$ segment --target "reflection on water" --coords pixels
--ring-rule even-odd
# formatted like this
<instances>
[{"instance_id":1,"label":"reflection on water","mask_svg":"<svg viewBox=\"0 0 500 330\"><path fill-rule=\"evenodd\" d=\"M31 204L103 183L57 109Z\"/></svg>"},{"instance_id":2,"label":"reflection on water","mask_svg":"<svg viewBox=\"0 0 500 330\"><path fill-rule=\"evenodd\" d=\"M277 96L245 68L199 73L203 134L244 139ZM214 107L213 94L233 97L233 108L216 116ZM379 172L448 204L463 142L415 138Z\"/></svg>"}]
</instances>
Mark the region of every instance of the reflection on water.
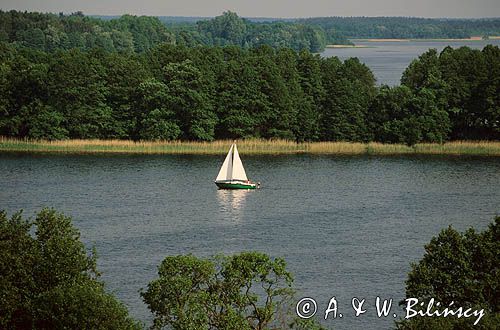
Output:
<instances>
[{"instance_id":1,"label":"reflection on water","mask_svg":"<svg viewBox=\"0 0 500 330\"><path fill-rule=\"evenodd\" d=\"M242 220L243 211L245 203L245 197L252 191L245 189L230 190L219 189L217 192L217 199L219 202L221 211L230 214L232 219L238 222Z\"/></svg>"}]
</instances>

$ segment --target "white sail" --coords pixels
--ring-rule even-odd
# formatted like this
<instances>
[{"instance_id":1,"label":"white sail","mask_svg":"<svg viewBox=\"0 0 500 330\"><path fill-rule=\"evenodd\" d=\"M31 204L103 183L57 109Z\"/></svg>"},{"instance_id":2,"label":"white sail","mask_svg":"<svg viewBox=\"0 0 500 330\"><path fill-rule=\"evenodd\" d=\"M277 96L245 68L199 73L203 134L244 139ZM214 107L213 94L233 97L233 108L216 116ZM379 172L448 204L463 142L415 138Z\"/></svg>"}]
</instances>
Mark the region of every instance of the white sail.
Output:
<instances>
[{"instance_id":1,"label":"white sail","mask_svg":"<svg viewBox=\"0 0 500 330\"><path fill-rule=\"evenodd\" d=\"M233 159L232 155L233 149L234 144L233 144L230 149L217 176L216 181L226 180L230 180L232 179L233 167Z\"/></svg>"},{"instance_id":2,"label":"white sail","mask_svg":"<svg viewBox=\"0 0 500 330\"><path fill-rule=\"evenodd\" d=\"M237 148L235 144L234 143L233 153L232 174L232 179L236 180L240 180L247 181L248 179L241 160L239 156Z\"/></svg>"}]
</instances>

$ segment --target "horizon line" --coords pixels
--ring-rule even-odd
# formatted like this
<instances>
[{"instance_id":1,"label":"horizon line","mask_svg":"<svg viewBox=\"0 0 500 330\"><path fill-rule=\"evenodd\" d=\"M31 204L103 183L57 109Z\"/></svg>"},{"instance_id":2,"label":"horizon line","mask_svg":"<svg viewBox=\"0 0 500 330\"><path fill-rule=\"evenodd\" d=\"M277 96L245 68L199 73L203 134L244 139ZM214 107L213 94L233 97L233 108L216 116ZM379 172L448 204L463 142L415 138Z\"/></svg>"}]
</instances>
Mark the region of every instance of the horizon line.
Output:
<instances>
[{"instance_id":1,"label":"horizon line","mask_svg":"<svg viewBox=\"0 0 500 330\"><path fill-rule=\"evenodd\" d=\"M406 18L429 19L433 19L437 20L442 19L455 20L471 20L494 19L500 19L500 16L463 17L436 17L414 16L395 15L393 16L368 16L364 15L354 16L341 16L337 15L327 16L307 16L297 17L299 16L291 17L255 16L242 16L237 13L238 12L230 11L236 13L240 18L255 19L262 19L289 20L300 19L323 18ZM210 15L204 16L192 15L194 16L186 15L161 15L139 14L130 13L114 14L100 14L86 13L80 10L69 12L62 11L58 12L47 11L29 10L5 9L0 7L0 10L7 12L11 11L24 12L48 14L53 14L57 15L61 13L65 15L70 15L81 11L84 16L113 17L120 17L126 15L136 16L159 17L186 18L214 18L221 15L226 12L231 10L226 10L215 16Z\"/></svg>"}]
</instances>

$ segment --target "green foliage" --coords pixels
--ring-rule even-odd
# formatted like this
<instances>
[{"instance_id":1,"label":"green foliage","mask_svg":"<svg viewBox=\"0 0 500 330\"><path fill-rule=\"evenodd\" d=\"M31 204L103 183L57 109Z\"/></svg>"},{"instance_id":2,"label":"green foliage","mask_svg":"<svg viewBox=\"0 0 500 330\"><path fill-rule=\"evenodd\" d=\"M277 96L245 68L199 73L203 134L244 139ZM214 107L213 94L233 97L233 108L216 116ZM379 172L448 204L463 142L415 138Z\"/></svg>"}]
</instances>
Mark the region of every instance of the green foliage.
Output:
<instances>
[{"instance_id":1,"label":"green foliage","mask_svg":"<svg viewBox=\"0 0 500 330\"><path fill-rule=\"evenodd\" d=\"M297 61L297 67L300 77L300 85L304 93L303 100L299 107L297 117L297 129L295 133L297 142L318 140L319 128L319 115L322 103L326 95L324 89L322 80L319 55L314 55L306 51L300 51Z\"/></svg>"},{"instance_id":2,"label":"green foliage","mask_svg":"<svg viewBox=\"0 0 500 330\"><path fill-rule=\"evenodd\" d=\"M163 83L154 79L151 79L139 84L137 95L137 100L136 109L138 112L137 116L138 126L138 135L141 139L150 140L172 140L176 139L180 136L181 131L175 119L175 113L168 108L168 102L169 96L168 91L168 87Z\"/></svg>"},{"instance_id":3,"label":"green foliage","mask_svg":"<svg viewBox=\"0 0 500 330\"><path fill-rule=\"evenodd\" d=\"M438 98L438 102L448 114L452 124L451 137L457 139L500 139L500 102L499 98L500 82L498 75L500 71L500 51L498 47L488 45L481 51L463 47L455 49L447 47L438 55L434 49L423 54L408 67L402 77L401 83L417 91L424 88L432 90Z\"/></svg>"},{"instance_id":4,"label":"green foliage","mask_svg":"<svg viewBox=\"0 0 500 330\"><path fill-rule=\"evenodd\" d=\"M142 129L140 135L141 139L154 141L157 140L173 140L177 139L181 135L181 131L178 125L169 119L169 112L163 112L159 109L155 109L147 114L141 122Z\"/></svg>"},{"instance_id":5,"label":"green foliage","mask_svg":"<svg viewBox=\"0 0 500 330\"><path fill-rule=\"evenodd\" d=\"M236 13L228 11L210 20L197 22L197 31L204 41L205 44L222 46L229 45L235 45L247 48L256 47L264 45L268 45L274 48L279 48L288 47L298 51L304 49L314 52L319 52L325 49L326 41L326 36L324 30L318 27L292 23L279 22L265 23L255 23L243 18L238 17Z\"/></svg>"},{"instance_id":6,"label":"green foliage","mask_svg":"<svg viewBox=\"0 0 500 330\"><path fill-rule=\"evenodd\" d=\"M461 38L480 35L487 36L496 36L500 34L500 20L496 18L492 19L449 19L445 20L401 17L326 17L303 19L275 19L264 21L240 18L236 13L228 11L212 19L195 18L184 21L168 19L168 25L161 23L165 18L125 15L118 18L96 18L85 16L80 12L69 15L59 15L30 12L0 11L0 41L6 41L21 47L27 47L52 52L56 50L76 48L87 50L98 47L110 52L128 53L133 52L141 53L163 43L190 46L218 46L235 45L248 48L266 45L276 48L288 47L298 51L304 49L314 52L321 52L327 44L351 44L348 38Z\"/></svg>"},{"instance_id":7,"label":"green foliage","mask_svg":"<svg viewBox=\"0 0 500 330\"><path fill-rule=\"evenodd\" d=\"M496 18L472 19L437 19L406 17L315 17L317 18L298 19L297 23L319 26L326 31L333 31L334 35L339 35L345 38L443 38L467 38L471 36L485 35L496 36L500 34L500 19Z\"/></svg>"},{"instance_id":8,"label":"green foliage","mask_svg":"<svg viewBox=\"0 0 500 330\"><path fill-rule=\"evenodd\" d=\"M344 65L336 58L329 58L323 61L321 69L323 76L324 86L327 97L324 98L320 120L320 124L321 140L332 141L367 141L371 139L371 135L368 129L367 115L370 104L376 92L374 85L375 80L370 70L356 59L350 59L346 61Z\"/></svg>"},{"instance_id":9,"label":"green foliage","mask_svg":"<svg viewBox=\"0 0 500 330\"><path fill-rule=\"evenodd\" d=\"M76 13L68 16L30 12L19 12L14 10L6 12L0 10L0 35L3 35L5 40L16 45L47 51L76 48L87 50L98 47L111 52L115 51L123 53L138 52L143 52L161 43L175 43L175 36L155 17L137 16L125 15L117 19L103 20L87 17L80 13Z\"/></svg>"},{"instance_id":10,"label":"green foliage","mask_svg":"<svg viewBox=\"0 0 500 330\"><path fill-rule=\"evenodd\" d=\"M0 136L54 140L71 138L92 139L193 140L210 141L216 139L248 138L283 139L298 141L377 141L393 143L443 142L449 139L500 139L500 49L495 46L487 46L482 51L463 48L455 50L447 48L440 54L432 50L424 54L410 65L402 77L402 86L391 88L384 86L376 88L372 72L356 59L323 58L306 50L297 52L289 48L275 49L266 45L248 49L236 46L212 47L188 47L163 44L140 54L125 52L107 52L102 49L83 51L78 49L58 50L52 53L0 43ZM231 13L217 24L237 24L241 19ZM132 17L123 20L135 21Z\"/></svg>"},{"instance_id":11,"label":"green foliage","mask_svg":"<svg viewBox=\"0 0 500 330\"><path fill-rule=\"evenodd\" d=\"M180 122L181 129L184 133L184 138L191 140L213 140L214 136L214 130L217 119L212 109L212 105L210 99L201 71L194 66L191 61L187 60L180 63L170 63L163 68L166 85L169 91L168 107L173 110Z\"/></svg>"},{"instance_id":12,"label":"green foliage","mask_svg":"<svg viewBox=\"0 0 500 330\"><path fill-rule=\"evenodd\" d=\"M105 292L103 283L98 280L99 274L97 270L95 253L89 254L79 239L79 232L71 225L71 219L51 209L44 209L38 213L34 221L23 219L21 213L16 213L9 219L4 211L0 212L0 293L0 327L4 329L28 329L32 328L43 329L65 328L120 329L137 329L141 327L128 316L126 308L111 295Z\"/></svg>"},{"instance_id":13,"label":"green foliage","mask_svg":"<svg viewBox=\"0 0 500 330\"><path fill-rule=\"evenodd\" d=\"M245 20L241 18L234 12L227 11L220 16L218 16L208 21L201 21L197 23L198 29L201 33L208 34L211 36L214 45L224 45L229 44L241 46L244 46L245 42L245 37L247 30L247 26Z\"/></svg>"},{"instance_id":14,"label":"green foliage","mask_svg":"<svg viewBox=\"0 0 500 330\"><path fill-rule=\"evenodd\" d=\"M287 327L286 319L291 318L285 314L293 294L292 283L292 276L286 269L285 261L279 258L273 259L264 254L256 252L245 252L231 256L219 256L209 259L202 259L191 255L166 257L159 267L158 273L159 277L149 284L147 290L141 293L145 302L155 316L154 325L157 329L170 326L174 329L271 329L277 326Z\"/></svg>"},{"instance_id":15,"label":"green foliage","mask_svg":"<svg viewBox=\"0 0 500 330\"><path fill-rule=\"evenodd\" d=\"M63 115L53 110L50 106L42 105L36 102L34 104L30 104L31 109L28 110L28 113L32 113L32 115L26 115L29 121L28 126L29 134L28 132L28 137L34 139L60 140L66 138L68 133L66 129L62 128Z\"/></svg>"},{"instance_id":16,"label":"green foliage","mask_svg":"<svg viewBox=\"0 0 500 330\"><path fill-rule=\"evenodd\" d=\"M406 297L413 297L426 301L434 297L443 307L454 301L456 306L471 307L475 309L485 308L485 315L476 326L471 325L474 321L470 319L444 318L415 318L397 323L399 329L476 329L493 329L497 327L500 321L500 302L498 293L500 288L500 217L496 217L493 224L489 225L488 229L479 233L473 229L469 229L463 234L450 227L444 230L425 247L425 256L417 263L413 264L406 283Z\"/></svg>"},{"instance_id":17,"label":"green foliage","mask_svg":"<svg viewBox=\"0 0 500 330\"><path fill-rule=\"evenodd\" d=\"M439 105L433 91L425 88L418 91L414 92L405 86L399 86L391 88L386 86L382 86L379 93L372 104L369 115L369 120L375 135L375 139L382 142L399 143L404 143L410 146L420 142L435 142L442 143L447 137L450 127L450 121L446 112L438 107Z\"/></svg>"},{"instance_id":18,"label":"green foliage","mask_svg":"<svg viewBox=\"0 0 500 330\"><path fill-rule=\"evenodd\" d=\"M289 329L304 330L325 330L328 328L325 328L320 324L312 318L308 319L303 319L297 318L289 325Z\"/></svg>"},{"instance_id":19,"label":"green foliage","mask_svg":"<svg viewBox=\"0 0 500 330\"><path fill-rule=\"evenodd\" d=\"M156 17L124 15L118 18L108 19L91 18L81 14L59 15L11 11L5 12L0 10L0 41L6 41L18 46L53 52L57 50L76 48L87 50L97 47L109 52L129 53L134 52L141 53L163 43L193 46L205 45L216 46L236 45L247 48L266 45L276 48L289 47L295 50L307 49L313 52L323 51L326 44L327 35L322 28L312 25L306 25L288 22L255 23L239 17L234 13L229 11L209 20L201 20L194 24L170 24L169 28ZM330 42L349 43L348 40L337 34L330 32L328 36Z\"/></svg>"}]
</instances>

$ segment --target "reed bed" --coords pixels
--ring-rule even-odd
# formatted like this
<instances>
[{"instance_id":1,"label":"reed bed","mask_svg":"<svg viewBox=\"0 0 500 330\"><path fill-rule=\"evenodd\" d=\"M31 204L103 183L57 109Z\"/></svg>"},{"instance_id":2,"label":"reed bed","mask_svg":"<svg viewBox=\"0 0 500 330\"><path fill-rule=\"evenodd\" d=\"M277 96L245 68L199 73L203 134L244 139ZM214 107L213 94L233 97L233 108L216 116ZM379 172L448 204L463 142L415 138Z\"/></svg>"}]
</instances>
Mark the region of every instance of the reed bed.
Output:
<instances>
[{"instance_id":1,"label":"reed bed","mask_svg":"<svg viewBox=\"0 0 500 330\"><path fill-rule=\"evenodd\" d=\"M362 155L464 155L500 156L500 142L484 141L455 141L442 144L424 143L411 146L399 144L332 142L297 143L289 140L273 140L250 139L236 141L240 152L246 154L296 154L300 153L315 154ZM0 136L0 152L53 153L70 153L74 154L101 153L150 154L226 154L233 140L221 140L210 142L172 141L141 141L119 140L66 140L54 141L14 139Z\"/></svg>"}]
</instances>

